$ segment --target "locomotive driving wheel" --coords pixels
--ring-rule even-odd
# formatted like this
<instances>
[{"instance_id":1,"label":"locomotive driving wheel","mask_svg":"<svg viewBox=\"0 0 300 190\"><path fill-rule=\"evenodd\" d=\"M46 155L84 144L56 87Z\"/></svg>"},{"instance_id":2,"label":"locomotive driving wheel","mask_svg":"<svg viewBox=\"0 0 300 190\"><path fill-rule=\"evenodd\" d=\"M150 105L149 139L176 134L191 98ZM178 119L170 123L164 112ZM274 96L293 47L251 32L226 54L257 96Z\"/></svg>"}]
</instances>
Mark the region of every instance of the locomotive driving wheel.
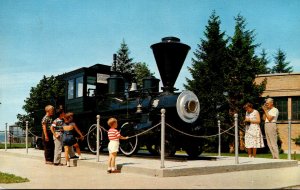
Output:
<instances>
[{"instance_id":1,"label":"locomotive driving wheel","mask_svg":"<svg viewBox=\"0 0 300 190\"><path fill-rule=\"evenodd\" d=\"M147 146L146 147L149 152L151 155L155 155L155 156L159 155L159 153L157 145L156 145L149 143L145 145Z\"/></svg>"},{"instance_id":2,"label":"locomotive driving wheel","mask_svg":"<svg viewBox=\"0 0 300 190\"><path fill-rule=\"evenodd\" d=\"M186 152L190 158L197 158L203 151L202 145L198 144L195 142L196 143L191 143L186 146L185 149Z\"/></svg>"},{"instance_id":3,"label":"locomotive driving wheel","mask_svg":"<svg viewBox=\"0 0 300 190\"><path fill-rule=\"evenodd\" d=\"M130 156L137 152L138 150L138 137L133 135L135 135L135 134L133 129L134 125L133 123L127 122L123 124L120 129L120 132L123 137L132 137L126 140L120 140L120 149L122 153L126 156Z\"/></svg>"},{"instance_id":4,"label":"locomotive driving wheel","mask_svg":"<svg viewBox=\"0 0 300 190\"><path fill-rule=\"evenodd\" d=\"M87 136L87 141L88 147L91 152L96 153L97 151L97 126L98 125L94 124L89 128ZM99 128L99 136L100 140L99 144L99 152L101 148L101 143L100 143L103 139L103 136L101 128Z\"/></svg>"},{"instance_id":5,"label":"locomotive driving wheel","mask_svg":"<svg viewBox=\"0 0 300 190\"><path fill-rule=\"evenodd\" d=\"M167 157L171 157L175 155L176 151L176 147L173 142L167 139L165 141L165 156ZM161 155L161 144L159 143L160 144L156 145L159 155Z\"/></svg>"}]
</instances>

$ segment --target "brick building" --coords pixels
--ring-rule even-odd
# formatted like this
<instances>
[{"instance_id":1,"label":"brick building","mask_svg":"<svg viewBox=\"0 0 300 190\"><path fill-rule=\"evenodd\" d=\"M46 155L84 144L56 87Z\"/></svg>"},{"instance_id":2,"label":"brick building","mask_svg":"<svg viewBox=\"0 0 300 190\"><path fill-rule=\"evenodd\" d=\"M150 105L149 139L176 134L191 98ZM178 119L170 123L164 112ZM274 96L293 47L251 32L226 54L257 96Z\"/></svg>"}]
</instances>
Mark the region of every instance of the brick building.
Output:
<instances>
[{"instance_id":1,"label":"brick building","mask_svg":"<svg viewBox=\"0 0 300 190\"><path fill-rule=\"evenodd\" d=\"M280 112L278 120L278 129L279 135L282 141L282 148L286 154L288 151L288 122L291 118L291 137L294 138L298 137L300 134L300 73L279 73L277 74L266 74L258 75L255 80L256 83L261 83L265 79L267 79L266 89L261 96L266 97L268 96L274 99L275 106ZM295 145L294 141L291 141L291 150L293 154L295 150L298 153L300 153L300 146Z\"/></svg>"}]
</instances>

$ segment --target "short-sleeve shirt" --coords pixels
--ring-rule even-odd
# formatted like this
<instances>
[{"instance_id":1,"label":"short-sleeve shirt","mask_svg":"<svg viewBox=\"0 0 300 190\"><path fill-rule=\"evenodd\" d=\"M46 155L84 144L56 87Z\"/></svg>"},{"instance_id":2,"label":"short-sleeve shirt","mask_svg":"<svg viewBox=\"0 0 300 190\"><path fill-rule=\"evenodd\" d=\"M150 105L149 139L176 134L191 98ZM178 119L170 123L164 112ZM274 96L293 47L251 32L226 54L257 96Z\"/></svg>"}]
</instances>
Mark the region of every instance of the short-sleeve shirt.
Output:
<instances>
[{"instance_id":1,"label":"short-sleeve shirt","mask_svg":"<svg viewBox=\"0 0 300 190\"><path fill-rule=\"evenodd\" d=\"M60 118L58 118L54 120L52 124L53 128L54 126L55 131L59 131L63 130L63 128L64 120Z\"/></svg>"},{"instance_id":2,"label":"short-sleeve shirt","mask_svg":"<svg viewBox=\"0 0 300 190\"><path fill-rule=\"evenodd\" d=\"M42 126L44 123L46 126L46 130L50 130L50 128L52 124L52 117L45 115L42 120L41 122Z\"/></svg>"},{"instance_id":3,"label":"short-sleeve shirt","mask_svg":"<svg viewBox=\"0 0 300 190\"><path fill-rule=\"evenodd\" d=\"M109 140L112 140L119 141L119 139L121 136L120 132L116 129L114 128L110 128L108 131L108 136Z\"/></svg>"},{"instance_id":4,"label":"short-sleeve shirt","mask_svg":"<svg viewBox=\"0 0 300 190\"><path fill-rule=\"evenodd\" d=\"M273 107L272 109L268 110L268 114L272 116L273 116L275 117L271 120L273 121L270 121L266 118L265 122L277 122L278 116L279 116L279 112L277 108Z\"/></svg>"}]
</instances>

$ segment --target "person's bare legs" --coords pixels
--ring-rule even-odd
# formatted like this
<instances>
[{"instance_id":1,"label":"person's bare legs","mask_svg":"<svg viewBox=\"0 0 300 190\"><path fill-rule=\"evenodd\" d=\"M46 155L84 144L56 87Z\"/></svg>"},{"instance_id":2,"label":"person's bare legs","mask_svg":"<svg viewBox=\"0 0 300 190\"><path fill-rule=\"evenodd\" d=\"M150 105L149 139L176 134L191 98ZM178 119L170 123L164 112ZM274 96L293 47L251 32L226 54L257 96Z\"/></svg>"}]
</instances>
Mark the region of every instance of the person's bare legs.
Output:
<instances>
[{"instance_id":1,"label":"person's bare legs","mask_svg":"<svg viewBox=\"0 0 300 190\"><path fill-rule=\"evenodd\" d=\"M251 157L252 157L252 148L248 148L248 156Z\"/></svg>"},{"instance_id":2,"label":"person's bare legs","mask_svg":"<svg viewBox=\"0 0 300 190\"><path fill-rule=\"evenodd\" d=\"M112 171L117 170L116 164L116 160L117 152L113 152L112 154L111 152L112 158L111 163L111 167Z\"/></svg>"},{"instance_id":3,"label":"person's bare legs","mask_svg":"<svg viewBox=\"0 0 300 190\"><path fill-rule=\"evenodd\" d=\"M112 171L111 170L112 156L111 152L110 154L109 152L108 165L108 172Z\"/></svg>"},{"instance_id":4,"label":"person's bare legs","mask_svg":"<svg viewBox=\"0 0 300 190\"><path fill-rule=\"evenodd\" d=\"M69 148L71 147L67 146L64 146L65 156L67 166L70 167L70 163L69 152Z\"/></svg>"},{"instance_id":5,"label":"person's bare legs","mask_svg":"<svg viewBox=\"0 0 300 190\"><path fill-rule=\"evenodd\" d=\"M252 157L256 157L257 148L253 148L253 152L252 150L253 154L252 152Z\"/></svg>"},{"instance_id":6,"label":"person's bare legs","mask_svg":"<svg viewBox=\"0 0 300 190\"><path fill-rule=\"evenodd\" d=\"M75 147L76 151L76 152L78 155L79 157L81 154L80 148L77 142L76 144L72 145Z\"/></svg>"}]
</instances>

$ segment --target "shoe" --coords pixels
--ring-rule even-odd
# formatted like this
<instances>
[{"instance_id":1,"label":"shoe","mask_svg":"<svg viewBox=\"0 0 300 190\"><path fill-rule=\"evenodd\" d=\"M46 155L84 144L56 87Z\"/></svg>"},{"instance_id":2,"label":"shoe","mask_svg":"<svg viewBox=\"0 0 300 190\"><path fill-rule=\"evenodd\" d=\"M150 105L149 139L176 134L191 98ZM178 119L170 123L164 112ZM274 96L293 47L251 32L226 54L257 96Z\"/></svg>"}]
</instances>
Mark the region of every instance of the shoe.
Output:
<instances>
[{"instance_id":1,"label":"shoe","mask_svg":"<svg viewBox=\"0 0 300 190\"><path fill-rule=\"evenodd\" d=\"M121 171L119 170L111 170L111 173L121 173Z\"/></svg>"},{"instance_id":2,"label":"shoe","mask_svg":"<svg viewBox=\"0 0 300 190\"><path fill-rule=\"evenodd\" d=\"M53 162L49 161L46 161L46 164L53 165Z\"/></svg>"},{"instance_id":3,"label":"shoe","mask_svg":"<svg viewBox=\"0 0 300 190\"><path fill-rule=\"evenodd\" d=\"M75 155L71 157L69 158L71 159L78 159L79 157Z\"/></svg>"},{"instance_id":4,"label":"shoe","mask_svg":"<svg viewBox=\"0 0 300 190\"><path fill-rule=\"evenodd\" d=\"M108 174L112 172L112 170L107 170L107 172Z\"/></svg>"},{"instance_id":5,"label":"shoe","mask_svg":"<svg viewBox=\"0 0 300 190\"><path fill-rule=\"evenodd\" d=\"M71 162L67 161L67 167L70 167L70 163Z\"/></svg>"},{"instance_id":6,"label":"shoe","mask_svg":"<svg viewBox=\"0 0 300 190\"><path fill-rule=\"evenodd\" d=\"M80 160L85 160L85 158L80 155L78 158Z\"/></svg>"},{"instance_id":7,"label":"shoe","mask_svg":"<svg viewBox=\"0 0 300 190\"><path fill-rule=\"evenodd\" d=\"M54 166L63 166L65 164L59 163L54 163Z\"/></svg>"}]
</instances>

